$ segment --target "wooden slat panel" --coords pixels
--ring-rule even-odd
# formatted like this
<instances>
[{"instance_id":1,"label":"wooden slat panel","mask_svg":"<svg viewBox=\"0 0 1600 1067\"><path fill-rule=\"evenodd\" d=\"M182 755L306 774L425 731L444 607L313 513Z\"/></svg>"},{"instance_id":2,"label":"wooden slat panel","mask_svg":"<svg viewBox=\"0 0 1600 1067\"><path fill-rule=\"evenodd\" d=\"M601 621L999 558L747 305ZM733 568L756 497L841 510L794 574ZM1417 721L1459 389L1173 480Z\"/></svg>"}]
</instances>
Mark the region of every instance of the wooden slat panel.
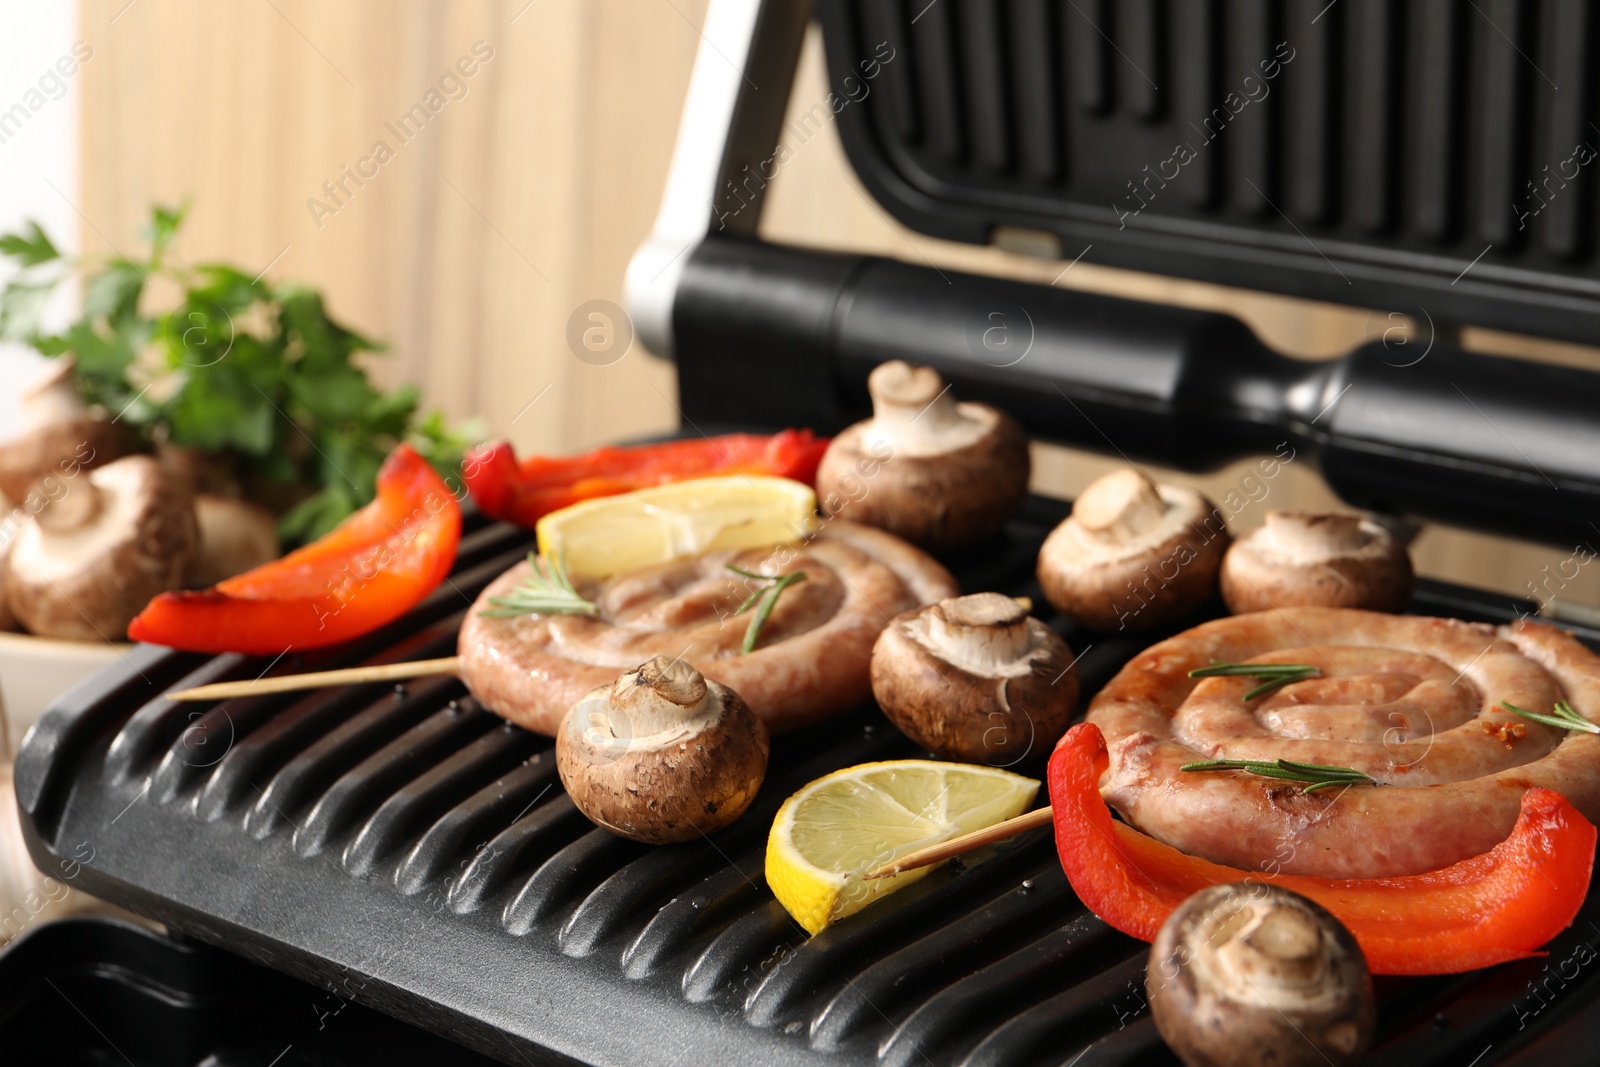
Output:
<instances>
[{"instance_id":1,"label":"wooden slat panel","mask_svg":"<svg viewBox=\"0 0 1600 1067\"><path fill-rule=\"evenodd\" d=\"M304 280L324 289L336 314L390 343L390 353L371 362L380 380L421 384L426 401L458 417L479 414L523 448L564 450L675 426L673 371L638 348L609 368L582 363L567 349L566 319L580 303L600 297L620 304L625 263L654 220L707 0L644 4L631 0L498 0L317 3L306 0L227 5L178 0L81 0L82 35L97 51L83 70L83 248L135 247L150 202L196 198L179 252L185 260L228 259L259 270L273 260L271 278ZM432 89L442 104L417 133L397 121ZM393 156L368 180L350 177L380 141ZM475 73L439 83L464 56ZM471 55L477 40L493 52L486 62Z\"/></svg>"}]
</instances>

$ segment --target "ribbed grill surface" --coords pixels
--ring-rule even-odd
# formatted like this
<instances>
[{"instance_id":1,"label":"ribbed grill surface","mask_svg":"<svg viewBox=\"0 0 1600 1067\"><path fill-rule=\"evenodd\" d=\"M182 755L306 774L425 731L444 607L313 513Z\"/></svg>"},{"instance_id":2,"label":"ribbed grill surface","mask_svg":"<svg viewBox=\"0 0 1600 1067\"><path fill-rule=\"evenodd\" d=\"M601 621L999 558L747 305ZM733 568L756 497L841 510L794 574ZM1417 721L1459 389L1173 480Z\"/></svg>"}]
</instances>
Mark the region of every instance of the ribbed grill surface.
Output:
<instances>
[{"instance_id":1,"label":"ribbed grill surface","mask_svg":"<svg viewBox=\"0 0 1600 1067\"><path fill-rule=\"evenodd\" d=\"M777 742L768 779L751 812L713 839L661 849L632 844L590 825L562 792L549 742L489 715L451 678L230 701L206 710L130 694L158 687L257 674L267 665L232 657L204 660L140 649L125 676L84 697L75 718L56 712L25 750L18 782L40 862L95 851L80 885L514 1062L709 1062L966 1064L1170 1062L1143 1004L1143 946L1109 929L1081 906L1064 880L1048 834L1037 831L997 848L991 857L947 869L808 939L764 888L765 835L778 804L809 779L856 762L920 754L871 708ZM1527 983L1550 979L1538 961L1458 978L1381 982L1383 1033L1375 1063L1426 1063L1493 1062L1594 996L1587 968L1535 1001ZM410 617L354 648L272 668L277 671L448 654L469 597L526 551L527 534L495 525L468 535L456 575ZM1062 512L1062 505L1033 500L1005 548L962 572L967 585L1038 595L1030 574L1037 541ZM1069 631L1090 693L1148 639L1093 637ZM1551 952L1556 965L1600 941L1590 910ZM1467 604L1463 591L1427 588L1420 607ZM1530 1010L1548 1000L1544 1023L1518 1030Z\"/></svg>"},{"instance_id":2,"label":"ribbed grill surface","mask_svg":"<svg viewBox=\"0 0 1600 1067\"><path fill-rule=\"evenodd\" d=\"M1600 111L1594 100L1596 15L1581 0L845 0L819 0L829 52L831 102L853 165L887 208L925 232L983 243L1003 224L1056 231L1069 239L1061 254L1102 261L1440 318L1592 338L1592 324L1518 317L1497 286L1600 299L1595 167L1600 148ZM1454 282L1469 262L1483 308L1451 303L1463 290ZM807 139L811 128L803 116L780 136L787 143Z\"/></svg>"}]
</instances>

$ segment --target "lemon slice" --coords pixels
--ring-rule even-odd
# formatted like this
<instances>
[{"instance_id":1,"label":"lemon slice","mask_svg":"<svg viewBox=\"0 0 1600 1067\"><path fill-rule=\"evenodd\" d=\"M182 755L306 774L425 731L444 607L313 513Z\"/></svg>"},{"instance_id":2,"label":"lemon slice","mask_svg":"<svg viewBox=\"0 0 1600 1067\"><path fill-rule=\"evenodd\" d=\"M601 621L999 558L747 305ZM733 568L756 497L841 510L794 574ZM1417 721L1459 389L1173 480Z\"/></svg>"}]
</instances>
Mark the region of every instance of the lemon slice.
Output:
<instances>
[{"instance_id":1,"label":"lemon slice","mask_svg":"<svg viewBox=\"0 0 1600 1067\"><path fill-rule=\"evenodd\" d=\"M766 853L766 878L777 899L807 931L814 934L835 921L858 911L877 898L927 875L933 866L864 881L860 875L912 852L1017 816L1029 807L1041 783L1006 771L974 765L918 760L900 760L864 764L835 772L808 784L784 803L775 817Z\"/></svg>"},{"instance_id":2,"label":"lemon slice","mask_svg":"<svg viewBox=\"0 0 1600 1067\"><path fill-rule=\"evenodd\" d=\"M799 482L774 476L730 475L671 483L578 503L544 516L535 524L540 552L553 560L564 553L568 575L598 578L713 550L757 548L797 540L813 529L816 506L814 490Z\"/></svg>"}]
</instances>

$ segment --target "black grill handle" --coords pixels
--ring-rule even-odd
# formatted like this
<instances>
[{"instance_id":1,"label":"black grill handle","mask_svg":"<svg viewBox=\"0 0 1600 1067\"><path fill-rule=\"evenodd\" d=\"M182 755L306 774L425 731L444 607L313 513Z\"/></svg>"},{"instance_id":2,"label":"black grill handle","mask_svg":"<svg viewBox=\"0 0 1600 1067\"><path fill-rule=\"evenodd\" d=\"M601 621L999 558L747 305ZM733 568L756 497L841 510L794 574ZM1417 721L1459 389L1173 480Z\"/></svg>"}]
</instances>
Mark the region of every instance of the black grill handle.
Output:
<instances>
[{"instance_id":1,"label":"black grill handle","mask_svg":"<svg viewBox=\"0 0 1600 1067\"><path fill-rule=\"evenodd\" d=\"M1335 493L1359 507L1571 546L1600 536L1600 433L1600 373L1465 352L1442 343L1376 341L1328 362L1291 359L1268 348L1241 321L1226 315L967 274L878 258L802 250L745 239L715 238L696 248L684 270L672 312L683 412L689 422L809 425L832 432L867 413L866 374L883 360L898 358L935 366L962 398L986 401L1011 412L1037 438L1197 472L1272 453L1314 463Z\"/></svg>"}]
</instances>

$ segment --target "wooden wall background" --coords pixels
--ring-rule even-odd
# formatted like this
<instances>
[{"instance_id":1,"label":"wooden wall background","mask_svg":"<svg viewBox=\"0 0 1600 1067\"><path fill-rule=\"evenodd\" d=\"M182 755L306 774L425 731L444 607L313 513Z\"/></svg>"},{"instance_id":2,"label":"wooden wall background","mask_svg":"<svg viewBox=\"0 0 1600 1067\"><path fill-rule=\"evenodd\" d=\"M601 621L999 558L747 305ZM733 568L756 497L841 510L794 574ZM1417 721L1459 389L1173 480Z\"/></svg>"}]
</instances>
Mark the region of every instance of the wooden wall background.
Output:
<instances>
[{"instance_id":1,"label":"wooden wall background","mask_svg":"<svg viewBox=\"0 0 1600 1067\"><path fill-rule=\"evenodd\" d=\"M322 286L336 314L392 346L373 366L383 380L418 382L428 401L455 416L478 415L522 449L565 451L675 426L673 369L637 347L616 364L598 368L574 358L564 341L567 319L577 305L599 297L620 303L624 266L653 221L708 0L238 0L80 0L80 34L96 51L83 70L81 243L88 252L135 244L150 202L195 198L179 253L189 261L223 258ZM851 175L831 129L802 145L771 186L763 229L772 239L842 248L1234 312L1281 350L1310 358L1336 355L1388 326L1368 313L1093 267L1050 262L946 243L906 232L869 201ZM1420 571L1522 593L1569 557L1567 552L1430 527L1413 547ZM403 144L388 128L479 43L494 52L422 131ZM1041 446L1035 483L1044 491L1068 496L1115 463L1083 453ZM1296 463L1234 521L1243 529L1258 524L1266 508L1333 504L1313 472ZM1600 366L1592 350L1469 331L1468 345ZM827 95L818 43L812 35L790 104L801 112ZM375 175L336 201L323 190L382 141L394 152ZM1586 568L1561 595L1600 603L1600 566ZM1239 485L1244 466L1193 480L1218 498ZM312 198L337 210L312 212Z\"/></svg>"}]
</instances>

